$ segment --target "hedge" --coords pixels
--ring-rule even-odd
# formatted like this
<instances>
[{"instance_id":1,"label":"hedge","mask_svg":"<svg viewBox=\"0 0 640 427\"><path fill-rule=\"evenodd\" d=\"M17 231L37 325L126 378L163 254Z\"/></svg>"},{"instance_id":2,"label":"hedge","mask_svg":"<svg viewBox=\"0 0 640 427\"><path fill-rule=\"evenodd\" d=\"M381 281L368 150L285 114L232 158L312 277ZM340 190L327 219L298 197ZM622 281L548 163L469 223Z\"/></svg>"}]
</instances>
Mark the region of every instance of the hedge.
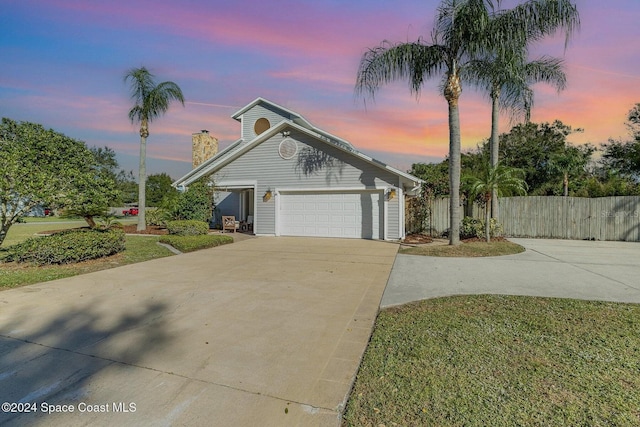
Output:
<instances>
[{"instance_id":1,"label":"hedge","mask_svg":"<svg viewBox=\"0 0 640 427\"><path fill-rule=\"evenodd\" d=\"M176 221L167 221L166 227L170 235L186 236L205 235L208 233L209 229L208 223L202 221L192 220L178 220Z\"/></svg>"},{"instance_id":2,"label":"hedge","mask_svg":"<svg viewBox=\"0 0 640 427\"><path fill-rule=\"evenodd\" d=\"M233 238L229 236L211 235L185 236L169 235L160 236L160 242L170 245L182 252L190 252L201 249L213 247L233 242Z\"/></svg>"},{"instance_id":3,"label":"hedge","mask_svg":"<svg viewBox=\"0 0 640 427\"><path fill-rule=\"evenodd\" d=\"M4 252L3 261L8 262L30 262L37 265L56 264L69 264L104 257L118 253L125 249L125 235L123 231L118 229L102 230L74 229L59 232L49 236L30 238L20 243L8 247Z\"/></svg>"}]
</instances>

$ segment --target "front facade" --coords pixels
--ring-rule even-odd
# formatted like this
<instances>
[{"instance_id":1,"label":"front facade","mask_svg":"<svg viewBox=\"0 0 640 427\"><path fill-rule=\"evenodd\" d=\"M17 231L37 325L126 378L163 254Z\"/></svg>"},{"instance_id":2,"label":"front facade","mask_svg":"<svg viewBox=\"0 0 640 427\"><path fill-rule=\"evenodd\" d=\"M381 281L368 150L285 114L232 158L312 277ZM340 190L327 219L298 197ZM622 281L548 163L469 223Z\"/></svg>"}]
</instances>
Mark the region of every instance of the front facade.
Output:
<instances>
[{"instance_id":1,"label":"front facade","mask_svg":"<svg viewBox=\"0 0 640 427\"><path fill-rule=\"evenodd\" d=\"M243 224L250 224L256 235L333 237L396 240L404 237L404 199L418 190L421 181L417 178L381 163L357 151L350 143L316 128L298 114L265 99L259 98L231 116L241 123L241 137L227 148L208 160L174 183L180 189L201 178L211 175L218 191L215 202L218 216L232 215Z\"/></svg>"}]
</instances>

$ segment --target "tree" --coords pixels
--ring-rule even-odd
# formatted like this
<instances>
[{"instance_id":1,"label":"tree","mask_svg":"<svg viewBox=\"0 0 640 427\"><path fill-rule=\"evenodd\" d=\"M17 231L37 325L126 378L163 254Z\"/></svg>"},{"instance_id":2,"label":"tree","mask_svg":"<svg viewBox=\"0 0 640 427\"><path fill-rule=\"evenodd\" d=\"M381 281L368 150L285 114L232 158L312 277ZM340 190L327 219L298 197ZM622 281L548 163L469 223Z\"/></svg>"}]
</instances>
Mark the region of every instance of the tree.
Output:
<instances>
[{"instance_id":1,"label":"tree","mask_svg":"<svg viewBox=\"0 0 640 427\"><path fill-rule=\"evenodd\" d=\"M128 113L129 118L133 124L139 123L140 144L139 177L138 185L139 189L138 198L139 210L137 230L141 231L146 229L145 209L146 195L145 189L146 177L146 141L149 135L149 124L154 120L167 112L171 101L178 101L184 106L184 97L181 90L177 84L169 81L160 83L155 83L155 76L148 71L145 67L130 69L124 76L124 81L130 85L131 97L134 101L134 105Z\"/></svg>"},{"instance_id":2,"label":"tree","mask_svg":"<svg viewBox=\"0 0 640 427\"><path fill-rule=\"evenodd\" d=\"M481 169L474 174L465 176L465 185L473 197L480 196L485 205L485 231L486 241L490 243L490 205L493 193L499 196L518 194L521 195L526 195L527 189L527 185L523 178L524 174L522 170L505 166L498 163L495 167L487 162Z\"/></svg>"},{"instance_id":3,"label":"tree","mask_svg":"<svg viewBox=\"0 0 640 427\"><path fill-rule=\"evenodd\" d=\"M91 208L88 204L97 205L106 201L112 191L107 182L95 179L99 176L96 158L83 142L68 137L51 129L47 130L42 125L26 122L18 122L3 117L0 127L0 164L2 168L0 175L0 245L3 242L10 227L33 208L42 205L56 207L68 207Z\"/></svg>"},{"instance_id":4,"label":"tree","mask_svg":"<svg viewBox=\"0 0 640 427\"><path fill-rule=\"evenodd\" d=\"M395 80L408 79L411 93L418 95L425 81L444 72L443 95L448 104L449 130L450 232L450 245L459 244L460 218L460 175L461 171L459 98L462 91L461 72L470 61L490 52L504 52L526 45L527 40L538 39L553 32L560 27L566 27L568 32L574 28L577 15L576 8L568 0L532 0L507 12L500 13L512 19L491 19L494 1L489 0L443 0L437 11L431 44L426 44L421 37L415 42L392 44L385 41L378 47L368 50L361 59L356 81L356 94L367 94L373 98L380 86Z\"/></svg>"},{"instance_id":5,"label":"tree","mask_svg":"<svg viewBox=\"0 0 640 427\"><path fill-rule=\"evenodd\" d=\"M623 141L610 139L608 143L603 145L602 165L613 170L624 176L629 177L636 181L640 181L640 103L637 103L629 112L627 117L628 121L626 125L632 136L632 140Z\"/></svg>"},{"instance_id":6,"label":"tree","mask_svg":"<svg viewBox=\"0 0 640 427\"><path fill-rule=\"evenodd\" d=\"M472 61L465 70L465 78L486 91L490 97L492 106L490 148L491 164L495 167L499 160L499 122L500 110L511 112L512 116L524 115L527 123L530 119L530 112L533 105L533 91L529 88L533 83L544 82L553 85L559 92L566 87L566 76L563 70L562 60L549 57L543 57L530 62L526 62L526 49L519 50L515 49L508 53L487 55L487 57ZM497 194L493 194L491 204L491 217L498 219L498 209Z\"/></svg>"},{"instance_id":7,"label":"tree","mask_svg":"<svg viewBox=\"0 0 640 427\"><path fill-rule=\"evenodd\" d=\"M583 129L575 129L557 120L552 123L527 123L516 125L507 133L500 135L500 161L503 165L523 169L530 194L541 195L547 194L547 184L555 178L550 167L550 158L557 153L563 153L567 144L566 137L575 132L581 132ZM487 151L489 146L484 146Z\"/></svg>"},{"instance_id":8,"label":"tree","mask_svg":"<svg viewBox=\"0 0 640 427\"><path fill-rule=\"evenodd\" d=\"M207 222L211 219L213 208L213 187L209 185L207 180L203 180L191 184L186 191L178 194L176 198L172 197L165 199L171 204L167 208L170 217L174 220L195 220Z\"/></svg>"},{"instance_id":9,"label":"tree","mask_svg":"<svg viewBox=\"0 0 640 427\"><path fill-rule=\"evenodd\" d=\"M94 160L79 167L79 173L74 176L73 187L64 194L60 203L64 208L65 215L83 217L91 229L96 227L94 217L105 215L112 203L120 198L120 194L116 187L116 183L113 177L113 172L109 162L105 162L104 153L114 152L106 147L103 149L88 149ZM107 158L115 158L107 155ZM117 161L114 166L117 167Z\"/></svg>"},{"instance_id":10,"label":"tree","mask_svg":"<svg viewBox=\"0 0 640 427\"><path fill-rule=\"evenodd\" d=\"M115 205L126 205L131 204L137 202L138 198L138 185L135 178L133 171L124 172L124 170L120 170L117 174L115 178L116 186L119 191L120 195L119 202Z\"/></svg>"},{"instance_id":11,"label":"tree","mask_svg":"<svg viewBox=\"0 0 640 427\"><path fill-rule=\"evenodd\" d=\"M576 146L566 145L562 151L554 153L549 157L549 166L552 173L558 173L562 178L563 196L567 197L569 194L569 178L578 174L583 174L592 154L596 148L588 144L581 146Z\"/></svg>"},{"instance_id":12,"label":"tree","mask_svg":"<svg viewBox=\"0 0 640 427\"><path fill-rule=\"evenodd\" d=\"M177 193L177 190L171 185L173 180L167 173L162 173L158 174L153 174L148 176L146 186L146 205L158 207L162 202L163 198L173 193Z\"/></svg>"}]
</instances>

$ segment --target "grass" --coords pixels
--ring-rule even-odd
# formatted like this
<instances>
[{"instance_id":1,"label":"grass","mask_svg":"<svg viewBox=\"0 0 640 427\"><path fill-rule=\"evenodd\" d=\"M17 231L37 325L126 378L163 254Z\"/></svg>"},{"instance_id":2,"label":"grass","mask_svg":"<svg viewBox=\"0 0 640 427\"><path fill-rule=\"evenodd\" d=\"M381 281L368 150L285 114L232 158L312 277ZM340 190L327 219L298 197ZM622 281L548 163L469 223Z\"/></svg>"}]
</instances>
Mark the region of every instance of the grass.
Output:
<instances>
[{"instance_id":1,"label":"grass","mask_svg":"<svg viewBox=\"0 0 640 427\"><path fill-rule=\"evenodd\" d=\"M160 242L170 245L182 252L190 252L198 250L217 246L230 243L233 243L233 238L229 236L215 235L178 236L176 235L166 235L161 237L160 238Z\"/></svg>"},{"instance_id":2,"label":"grass","mask_svg":"<svg viewBox=\"0 0 640 427\"><path fill-rule=\"evenodd\" d=\"M488 243L481 241L473 241L454 246L447 245L421 246L400 249L400 253L404 254L430 256L451 257L475 257L500 256L514 254L524 252L525 249L521 246L505 240L495 240Z\"/></svg>"},{"instance_id":3,"label":"grass","mask_svg":"<svg viewBox=\"0 0 640 427\"><path fill-rule=\"evenodd\" d=\"M126 248L124 252L108 257L74 264L38 267L27 264L9 263L0 265L0 290L4 290L17 287L91 272L145 261L157 258L173 255L168 249L156 244L160 238L156 236L126 236Z\"/></svg>"},{"instance_id":4,"label":"grass","mask_svg":"<svg viewBox=\"0 0 640 427\"><path fill-rule=\"evenodd\" d=\"M11 226L5 239L0 247L6 247L23 241L30 237L33 237L35 234L53 230L58 230L82 227L87 225L85 221L81 220L77 221L66 221L63 223L50 224L51 221L39 221L15 224ZM34 219L49 219L47 218L31 218Z\"/></svg>"},{"instance_id":5,"label":"grass","mask_svg":"<svg viewBox=\"0 0 640 427\"><path fill-rule=\"evenodd\" d=\"M536 426L543 425L636 426L640 421L640 305L543 298L482 295L439 298L381 311L362 363L344 415L344 424L350 426L409 426L423 425L446 426Z\"/></svg>"}]
</instances>

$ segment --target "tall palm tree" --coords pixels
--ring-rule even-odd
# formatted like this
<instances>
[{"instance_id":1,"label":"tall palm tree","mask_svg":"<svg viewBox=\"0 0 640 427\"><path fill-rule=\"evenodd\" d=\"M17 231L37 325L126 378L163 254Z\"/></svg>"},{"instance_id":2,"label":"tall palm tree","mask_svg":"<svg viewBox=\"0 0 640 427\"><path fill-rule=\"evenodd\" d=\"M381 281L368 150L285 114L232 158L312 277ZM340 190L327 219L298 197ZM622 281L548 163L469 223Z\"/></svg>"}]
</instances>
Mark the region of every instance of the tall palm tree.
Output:
<instances>
[{"instance_id":1,"label":"tall palm tree","mask_svg":"<svg viewBox=\"0 0 640 427\"><path fill-rule=\"evenodd\" d=\"M503 53L526 45L526 40L535 40L552 33L559 28L566 28L568 33L577 25L577 10L569 0L532 0L511 10L509 14L503 12L491 20L495 2L498 6L501 0L443 0L437 11L431 44L427 44L421 37L415 42L394 44L384 41L381 46L368 50L362 57L357 75L356 94L365 94L373 97L381 85L392 81L408 79L411 92L418 95L425 81L443 73L443 95L448 104L449 127L450 245L459 244L460 216L460 127L458 103L462 91L461 71L471 60L490 52Z\"/></svg>"},{"instance_id":2,"label":"tall palm tree","mask_svg":"<svg viewBox=\"0 0 640 427\"><path fill-rule=\"evenodd\" d=\"M471 61L465 69L463 78L487 92L492 103L490 149L490 160L493 167L498 164L499 148L499 122L500 110L510 112L513 118L523 115L527 123L530 119L530 112L533 106L533 92L530 87L534 83L543 82L554 86L558 92L566 88L566 76L563 69L563 63L561 59L545 56L530 62L526 62L526 51L514 49L510 52L506 52L500 55L493 54L486 57ZM497 194L493 194L491 205L491 217L498 219L498 209Z\"/></svg>"},{"instance_id":3,"label":"tall palm tree","mask_svg":"<svg viewBox=\"0 0 640 427\"><path fill-rule=\"evenodd\" d=\"M144 67L130 69L124 76L124 81L130 85L131 97L135 102L128 115L132 123L140 123L140 145L138 202L139 210L137 230L141 231L146 229L145 203L146 171L146 141L149 134L149 122L167 112L171 101L179 101L184 107L184 98L181 90L178 85L170 81L159 83L155 83L155 76Z\"/></svg>"},{"instance_id":4,"label":"tall palm tree","mask_svg":"<svg viewBox=\"0 0 640 427\"><path fill-rule=\"evenodd\" d=\"M524 179L524 172L520 169L508 167L500 164L494 166L487 162L475 175L464 176L465 185L473 197L480 196L485 204L485 237L487 242L490 242L490 205L493 194L501 196L506 195L525 195L527 191L527 185Z\"/></svg>"}]
</instances>

